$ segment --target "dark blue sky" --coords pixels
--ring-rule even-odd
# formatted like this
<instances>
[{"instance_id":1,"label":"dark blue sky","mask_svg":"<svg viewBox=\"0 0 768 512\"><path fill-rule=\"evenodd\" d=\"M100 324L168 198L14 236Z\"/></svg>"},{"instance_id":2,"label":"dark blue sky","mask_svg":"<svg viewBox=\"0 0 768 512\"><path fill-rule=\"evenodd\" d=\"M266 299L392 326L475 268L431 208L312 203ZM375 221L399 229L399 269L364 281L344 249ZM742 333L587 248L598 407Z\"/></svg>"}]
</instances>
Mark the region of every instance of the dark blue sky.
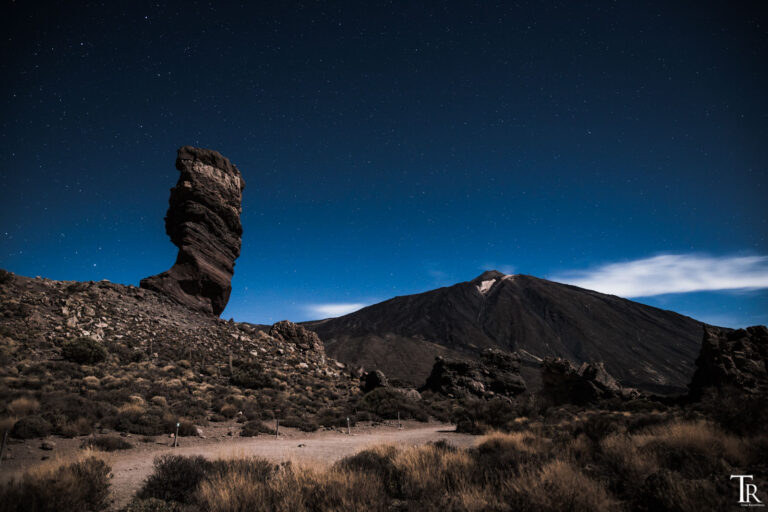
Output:
<instances>
[{"instance_id":1,"label":"dark blue sky","mask_svg":"<svg viewBox=\"0 0 768 512\"><path fill-rule=\"evenodd\" d=\"M637 276L627 287L602 289L724 325L768 324L768 144L768 21L760 2L501 2L453 2L427 7L412 2L340 3L251 2L244 5L191 2L170 6L139 2L16 2L3 4L2 25L0 266L24 275L131 283L171 267L176 253L162 225L170 189L179 177L174 165L176 148L186 144L216 149L236 163L245 176L243 253L237 262L231 302L223 316L254 322L312 319L334 311L473 278L485 268L593 283L606 267ZM663 282L696 281L682 293L648 292L639 285L650 280Z\"/></svg>"}]
</instances>

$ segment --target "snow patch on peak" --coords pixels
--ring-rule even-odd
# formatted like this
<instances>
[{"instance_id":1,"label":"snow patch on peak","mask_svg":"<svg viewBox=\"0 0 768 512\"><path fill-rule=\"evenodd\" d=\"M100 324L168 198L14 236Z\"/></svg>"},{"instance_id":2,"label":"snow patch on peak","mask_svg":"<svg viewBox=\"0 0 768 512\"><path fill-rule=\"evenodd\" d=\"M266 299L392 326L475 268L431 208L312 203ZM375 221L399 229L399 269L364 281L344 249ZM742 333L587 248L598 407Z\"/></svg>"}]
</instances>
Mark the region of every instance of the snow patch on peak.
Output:
<instances>
[{"instance_id":1,"label":"snow patch on peak","mask_svg":"<svg viewBox=\"0 0 768 512\"><path fill-rule=\"evenodd\" d=\"M492 279L488 280L482 281L481 282L477 287L478 291L482 294L484 294L488 292L495 283L497 279Z\"/></svg>"}]
</instances>

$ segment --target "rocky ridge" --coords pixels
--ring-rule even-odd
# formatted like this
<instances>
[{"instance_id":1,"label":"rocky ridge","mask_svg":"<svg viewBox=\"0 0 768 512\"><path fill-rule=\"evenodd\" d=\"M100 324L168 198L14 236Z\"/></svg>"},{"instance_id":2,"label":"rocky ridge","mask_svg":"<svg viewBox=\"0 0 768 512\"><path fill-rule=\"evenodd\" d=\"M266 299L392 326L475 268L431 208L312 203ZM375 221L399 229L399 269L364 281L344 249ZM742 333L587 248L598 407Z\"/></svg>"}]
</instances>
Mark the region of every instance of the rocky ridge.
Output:
<instances>
[{"instance_id":1,"label":"rocky ridge","mask_svg":"<svg viewBox=\"0 0 768 512\"><path fill-rule=\"evenodd\" d=\"M165 219L166 232L179 250L175 264L167 271L141 280L140 287L159 292L192 309L219 316L229 300L235 259L240 255L242 228L240 220L242 193L245 183L238 168L216 151L186 146L178 149L176 165L181 174L175 187L171 189L169 207Z\"/></svg>"},{"instance_id":2,"label":"rocky ridge","mask_svg":"<svg viewBox=\"0 0 768 512\"><path fill-rule=\"evenodd\" d=\"M71 282L18 276L2 271L0 289L0 396L6 407L19 397L40 402L40 410L50 413L46 420L60 430L79 421L81 414L95 425L131 431L144 429L141 418L124 418L131 403L163 417L170 415L204 422L241 411L255 418L293 418L294 424L313 419L322 409L343 408L360 394L358 379L347 371L345 365L327 357L316 335L288 321L269 327L227 321L190 310L160 292L106 282ZM84 340L102 348L106 356L100 363L76 364L62 358L63 346ZM259 373L259 385L252 388L232 382L233 367ZM0 416L14 412L0 407ZM168 407L156 408L153 400Z\"/></svg>"}]
</instances>

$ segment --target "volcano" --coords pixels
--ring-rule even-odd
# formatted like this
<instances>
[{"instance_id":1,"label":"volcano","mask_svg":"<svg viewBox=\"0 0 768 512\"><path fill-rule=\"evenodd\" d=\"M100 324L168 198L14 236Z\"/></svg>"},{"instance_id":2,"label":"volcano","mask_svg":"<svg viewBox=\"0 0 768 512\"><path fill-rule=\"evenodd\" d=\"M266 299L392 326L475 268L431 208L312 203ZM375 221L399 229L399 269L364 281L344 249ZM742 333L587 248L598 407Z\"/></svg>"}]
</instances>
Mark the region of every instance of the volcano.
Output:
<instances>
[{"instance_id":1,"label":"volcano","mask_svg":"<svg viewBox=\"0 0 768 512\"><path fill-rule=\"evenodd\" d=\"M622 298L526 275L506 275L497 271L487 271L472 280L418 294L396 297L341 317L309 322L305 325L319 334L331 356L350 364L383 370L388 376L416 385L422 384L428 375L436 356L459 358L476 358L486 347L519 352L527 369L523 374L536 387L539 363L546 357L563 357L576 364L603 362L606 368L622 385L658 392L683 392L694 371L694 362L700 349L704 324L689 317Z\"/></svg>"}]
</instances>

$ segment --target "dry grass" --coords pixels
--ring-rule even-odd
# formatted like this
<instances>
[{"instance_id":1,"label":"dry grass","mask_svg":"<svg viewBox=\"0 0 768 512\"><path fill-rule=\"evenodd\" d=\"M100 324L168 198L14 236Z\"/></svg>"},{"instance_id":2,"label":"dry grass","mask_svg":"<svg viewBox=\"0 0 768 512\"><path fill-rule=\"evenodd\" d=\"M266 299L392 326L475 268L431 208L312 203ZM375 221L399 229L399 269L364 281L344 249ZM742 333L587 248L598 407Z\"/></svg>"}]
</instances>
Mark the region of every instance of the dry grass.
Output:
<instances>
[{"instance_id":1,"label":"dry grass","mask_svg":"<svg viewBox=\"0 0 768 512\"><path fill-rule=\"evenodd\" d=\"M8 406L8 410L12 416L23 417L34 413L38 411L40 407L39 401L32 398L23 397L12 400Z\"/></svg>"},{"instance_id":2,"label":"dry grass","mask_svg":"<svg viewBox=\"0 0 768 512\"><path fill-rule=\"evenodd\" d=\"M44 512L62 510L97 511L106 509L108 505L109 487L109 467L104 458L89 449L80 453L63 458L58 457L30 469L19 477L0 485L0 509L4 512Z\"/></svg>"},{"instance_id":3,"label":"dry grass","mask_svg":"<svg viewBox=\"0 0 768 512\"><path fill-rule=\"evenodd\" d=\"M159 490L184 488L183 510L225 512L256 510L271 511L343 511L362 510L476 511L555 510L590 511L625 510L702 510L720 506L728 501L717 483L726 468L735 468L746 461L741 450L756 440L731 437L706 421L680 421L644 428L639 434L620 429L609 435L592 437L569 426L553 437L544 436L542 429L508 433L494 432L480 439L476 448L460 450L442 442L412 447L374 445L331 466L289 463L276 466L262 459L247 458L241 454L217 461L175 460L173 467L188 467L187 474L195 473L194 479L176 480L185 471L166 471L167 481L160 474L154 481ZM159 498L159 494L145 493L142 498Z\"/></svg>"}]
</instances>

